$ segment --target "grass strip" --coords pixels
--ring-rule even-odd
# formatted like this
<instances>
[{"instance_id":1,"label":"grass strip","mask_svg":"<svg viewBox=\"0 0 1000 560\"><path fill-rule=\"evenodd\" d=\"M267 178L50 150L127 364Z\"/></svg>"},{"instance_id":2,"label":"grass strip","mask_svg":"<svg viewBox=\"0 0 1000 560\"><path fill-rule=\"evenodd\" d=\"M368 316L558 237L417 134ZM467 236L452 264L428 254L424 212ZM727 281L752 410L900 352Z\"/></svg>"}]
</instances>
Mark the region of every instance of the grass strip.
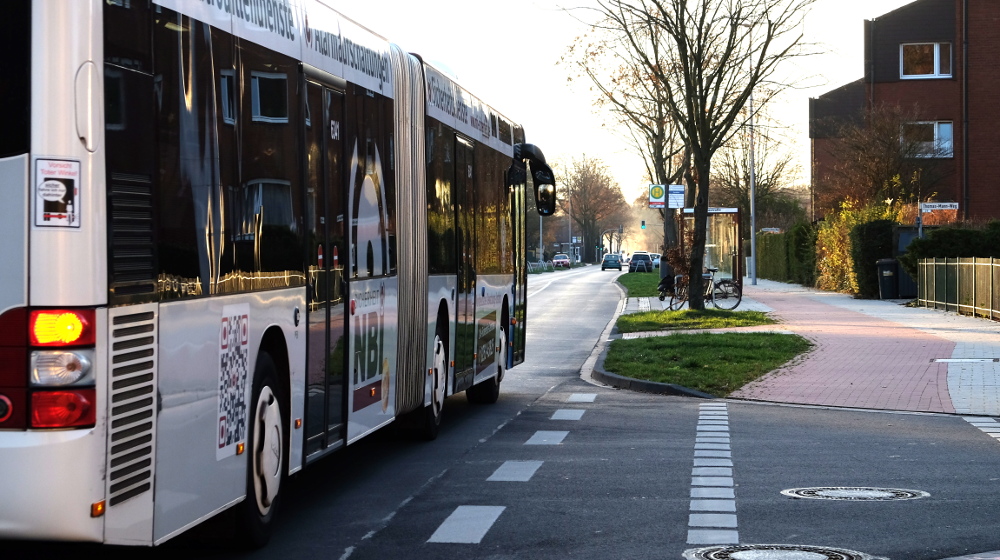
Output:
<instances>
[{"instance_id":1,"label":"grass strip","mask_svg":"<svg viewBox=\"0 0 1000 560\"><path fill-rule=\"evenodd\" d=\"M671 335L629 340L618 339L611 342L604 363L604 370L626 377L674 384L722 397L771 371L775 370L809 349L813 345L798 335L774 333L684 333Z\"/></svg>"},{"instance_id":2,"label":"grass strip","mask_svg":"<svg viewBox=\"0 0 1000 560\"><path fill-rule=\"evenodd\" d=\"M777 324L774 320L768 317L766 313L758 311L732 311L713 309L706 309L702 311L684 309L676 311L664 310L633 313L622 315L618 318L616 325L620 333L627 333L668 330L711 329L765 325Z\"/></svg>"},{"instance_id":3,"label":"grass strip","mask_svg":"<svg viewBox=\"0 0 1000 560\"><path fill-rule=\"evenodd\" d=\"M657 287L659 283L660 279L659 269L655 269L651 272L638 272L621 274L617 278L617 282L626 288L629 297L654 297L658 296L658 292ZM623 263L623 268L627 271L627 265Z\"/></svg>"}]
</instances>

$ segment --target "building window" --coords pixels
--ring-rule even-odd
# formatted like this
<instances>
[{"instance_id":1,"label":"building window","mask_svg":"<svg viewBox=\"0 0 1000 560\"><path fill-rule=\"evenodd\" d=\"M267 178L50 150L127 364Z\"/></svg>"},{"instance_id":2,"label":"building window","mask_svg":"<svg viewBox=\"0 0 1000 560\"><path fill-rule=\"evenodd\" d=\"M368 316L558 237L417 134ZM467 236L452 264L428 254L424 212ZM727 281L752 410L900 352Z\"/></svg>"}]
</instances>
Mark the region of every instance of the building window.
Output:
<instances>
[{"instance_id":1,"label":"building window","mask_svg":"<svg viewBox=\"0 0 1000 560\"><path fill-rule=\"evenodd\" d=\"M952 76L951 59L951 43L913 43L901 45L900 74L902 79L929 78L947 78Z\"/></svg>"},{"instance_id":2,"label":"building window","mask_svg":"<svg viewBox=\"0 0 1000 560\"><path fill-rule=\"evenodd\" d=\"M222 70L220 76L220 87L223 121L228 124L235 125L236 119L235 86L235 72L232 70Z\"/></svg>"},{"instance_id":3,"label":"building window","mask_svg":"<svg viewBox=\"0 0 1000 560\"><path fill-rule=\"evenodd\" d=\"M288 123L288 111L287 78L285 74L262 73L253 72L251 76L251 96L253 120L262 122L279 123Z\"/></svg>"},{"instance_id":4,"label":"building window","mask_svg":"<svg viewBox=\"0 0 1000 560\"><path fill-rule=\"evenodd\" d=\"M953 157L953 123L949 121L943 121L937 122L930 121L926 122L914 122L903 124L902 139L905 150L912 153L914 157L931 158L948 158Z\"/></svg>"}]
</instances>

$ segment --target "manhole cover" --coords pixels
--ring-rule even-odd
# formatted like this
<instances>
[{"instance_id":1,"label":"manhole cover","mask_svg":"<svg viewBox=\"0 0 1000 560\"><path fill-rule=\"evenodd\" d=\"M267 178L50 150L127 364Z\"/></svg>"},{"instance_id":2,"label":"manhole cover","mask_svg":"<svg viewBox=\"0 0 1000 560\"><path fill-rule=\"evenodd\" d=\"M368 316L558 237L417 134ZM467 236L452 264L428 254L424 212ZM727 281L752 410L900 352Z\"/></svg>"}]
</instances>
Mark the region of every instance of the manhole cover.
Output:
<instances>
[{"instance_id":1,"label":"manhole cover","mask_svg":"<svg viewBox=\"0 0 1000 560\"><path fill-rule=\"evenodd\" d=\"M684 556L687 560L886 560L885 558L873 556L859 552L844 549L803 545L794 545L767 544L763 545L746 545L720 546L689 550L685 551Z\"/></svg>"},{"instance_id":2,"label":"manhole cover","mask_svg":"<svg viewBox=\"0 0 1000 560\"><path fill-rule=\"evenodd\" d=\"M876 501L907 500L928 497L929 493L917 490L882 488L860 487L820 487L816 488L801 488L782 490L781 494L796 498L838 500L861 501Z\"/></svg>"}]
</instances>

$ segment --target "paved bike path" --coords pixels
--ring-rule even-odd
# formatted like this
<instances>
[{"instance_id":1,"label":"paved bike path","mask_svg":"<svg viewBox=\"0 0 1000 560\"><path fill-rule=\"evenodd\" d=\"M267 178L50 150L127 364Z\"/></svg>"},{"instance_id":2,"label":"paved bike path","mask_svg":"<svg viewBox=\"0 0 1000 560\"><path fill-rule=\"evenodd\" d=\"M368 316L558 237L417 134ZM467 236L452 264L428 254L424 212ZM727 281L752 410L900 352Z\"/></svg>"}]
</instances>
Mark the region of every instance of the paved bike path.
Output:
<instances>
[{"instance_id":1,"label":"paved bike path","mask_svg":"<svg viewBox=\"0 0 1000 560\"><path fill-rule=\"evenodd\" d=\"M1000 360L1000 326L998 322L927 309L906 307L901 300L858 300L851 296L763 280L756 285L744 279L744 298L737 310L753 309L767 311L780 322L780 329L798 334L814 343L814 349L790 363L731 394L730 398L789 403L909 411L956 413L975 415L1000 415ZM638 311L642 298L629 298L623 313ZM655 298L648 298L647 306L656 310L665 306Z\"/></svg>"}]
</instances>

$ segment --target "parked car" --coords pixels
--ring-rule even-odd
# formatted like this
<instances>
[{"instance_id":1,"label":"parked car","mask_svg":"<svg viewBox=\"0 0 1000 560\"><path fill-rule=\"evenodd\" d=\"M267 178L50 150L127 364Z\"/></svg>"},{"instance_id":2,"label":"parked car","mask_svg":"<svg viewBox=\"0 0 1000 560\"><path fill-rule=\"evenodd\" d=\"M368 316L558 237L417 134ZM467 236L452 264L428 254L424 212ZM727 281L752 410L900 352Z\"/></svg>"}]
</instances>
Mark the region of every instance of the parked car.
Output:
<instances>
[{"instance_id":1,"label":"parked car","mask_svg":"<svg viewBox=\"0 0 1000 560\"><path fill-rule=\"evenodd\" d=\"M652 272L653 270L652 259L649 253L643 252L634 252L629 262L629 272L635 272L639 271L646 272Z\"/></svg>"},{"instance_id":2,"label":"parked car","mask_svg":"<svg viewBox=\"0 0 1000 560\"><path fill-rule=\"evenodd\" d=\"M658 269L660 265L661 254L657 253L650 253L651 256L654 269Z\"/></svg>"},{"instance_id":3,"label":"parked car","mask_svg":"<svg viewBox=\"0 0 1000 560\"><path fill-rule=\"evenodd\" d=\"M563 267L570 268L571 262L567 254L557 254L553 256L552 262L554 267Z\"/></svg>"},{"instance_id":4,"label":"parked car","mask_svg":"<svg viewBox=\"0 0 1000 560\"><path fill-rule=\"evenodd\" d=\"M622 270L622 264L619 255L608 253L610 254L605 254L602 263L602 271L610 268L614 268L620 271Z\"/></svg>"}]
</instances>

